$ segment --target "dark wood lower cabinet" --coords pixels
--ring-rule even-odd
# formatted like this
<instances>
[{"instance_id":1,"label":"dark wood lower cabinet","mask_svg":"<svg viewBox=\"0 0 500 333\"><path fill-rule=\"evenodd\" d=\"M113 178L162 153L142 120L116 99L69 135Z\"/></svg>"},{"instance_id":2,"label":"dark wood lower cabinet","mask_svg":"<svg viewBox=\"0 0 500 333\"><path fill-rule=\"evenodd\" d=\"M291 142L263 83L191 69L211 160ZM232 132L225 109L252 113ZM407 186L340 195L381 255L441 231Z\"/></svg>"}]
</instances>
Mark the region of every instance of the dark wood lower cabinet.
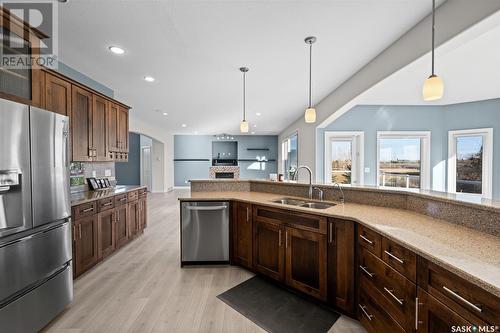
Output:
<instances>
[{"instance_id":1,"label":"dark wood lower cabinet","mask_svg":"<svg viewBox=\"0 0 500 333\"><path fill-rule=\"evenodd\" d=\"M355 252L355 223L352 221L337 219L329 219L328 224L327 271L327 281L328 303L350 314L355 312L354 306L355 302Z\"/></svg>"},{"instance_id":2,"label":"dark wood lower cabinet","mask_svg":"<svg viewBox=\"0 0 500 333\"><path fill-rule=\"evenodd\" d=\"M251 204L237 202L234 204L233 227L233 258L236 263L247 268L252 268L253 263L252 258L253 254L252 239L252 208Z\"/></svg>"},{"instance_id":3,"label":"dark wood lower cabinet","mask_svg":"<svg viewBox=\"0 0 500 333\"><path fill-rule=\"evenodd\" d=\"M140 198L138 201L139 204L138 209L139 209L138 214L138 227L140 232L142 232L146 226L147 224L147 216L146 203L146 199L144 198Z\"/></svg>"},{"instance_id":4,"label":"dark wood lower cabinet","mask_svg":"<svg viewBox=\"0 0 500 333\"><path fill-rule=\"evenodd\" d=\"M93 266L99 261L98 248L98 215L94 215L77 220L75 220L73 229L74 251L75 275L79 275Z\"/></svg>"},{"instance_id":5,"label":"dark wood lower cabinet","mask_svg":"<svg viewBox=\"0 0 500 333\"><path fill-rule=\"evenodd\" d=\"M285 234L286 262L286 283L290 286L312 296L326 301L327 290L326 275L327 265L326 257L327 253L326 248L326 236L321 234L289 227L285 227Z\"/></svg>"},{"instance_id":6,"label":"dark wood lower cabinet","mask_svg":"<svg viewBox=\"0 0 500 333\"><path fill-rule=\"evenodd\" d=\"M116 210L115 236L115 241L117 249L118 248L124 245L128 242L129 238L128 212L128 207L127 203L117 207Z\"/></svg>"},{"instance_id":7,"label":"dark wood lower cabinet","mask_svg":"<svg viewBox=\"0 0 500 333\"><path fill-rule=\"evenodd\" d=\"M133 238L137 236L140 230L140 226L139 225L140 221L139 216L139 202L140 201L137 200L130 202L128 204L128 216L129 238Z\"/></svg>"},{"instance_id":8,"label":"dark wood lower cabinet","mask_svg":"<svg viewBox=\"0 0 500 333\"><path fill-rule=\"evenodd\" d=\"M116 240L115 236L116 228L116 214L115 210L110 210L98 214L98 249L99 259L103 259L115 251L116 247Z\"/></svg>"},{"instance_id":9,"label":"dark wood lower cabinet","mask_svg":"<svg viewBox=\"0 0 500 333\"><path fill-rule=\"evenodd\" d=\"M284 248L284 243L285 231L283 226L272 223L265 222L257 220L254 225L253 261L255 270L269 277L279 281L284 281L285 276L284 257L285 253Z\"/></svg>"},{"instance_id":10,"label":"dark wood lower cabinet","mask_svg":"<svg viewBox=\"0 0 500 333\"><path fill-rule=\"evenodd\" d=\"M434 297L430 295L420 288L418 288L417 296L418 308L417 313L416 333L423 333L453 332L452 328L455 327L455 332L466 332L456 330L458 326L471 327L474 325L453 311Z\"/></svg>"}]
</instances>

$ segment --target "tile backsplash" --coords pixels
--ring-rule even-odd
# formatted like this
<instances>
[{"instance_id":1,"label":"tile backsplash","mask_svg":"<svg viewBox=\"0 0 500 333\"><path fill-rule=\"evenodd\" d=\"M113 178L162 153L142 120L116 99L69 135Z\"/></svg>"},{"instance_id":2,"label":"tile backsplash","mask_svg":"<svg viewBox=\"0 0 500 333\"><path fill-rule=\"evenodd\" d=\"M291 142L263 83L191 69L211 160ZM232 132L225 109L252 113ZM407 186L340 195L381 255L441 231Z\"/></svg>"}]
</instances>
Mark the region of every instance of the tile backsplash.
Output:
<instances>
[{"instance_id":1,"label":"tile backsplash","mask_svg":"<svg viewBox=\"0 0 500 333\"><path fill-rule=\"evenodd\" d=\"M114 184L116 183L115 176L115 162L95 162L91 163L87 162L72 162L70 165L70 188L72 193L76 192L87 191L88 189L86 178L92 177L103 178L107 178Z\"/></svg>"}]
</instances>

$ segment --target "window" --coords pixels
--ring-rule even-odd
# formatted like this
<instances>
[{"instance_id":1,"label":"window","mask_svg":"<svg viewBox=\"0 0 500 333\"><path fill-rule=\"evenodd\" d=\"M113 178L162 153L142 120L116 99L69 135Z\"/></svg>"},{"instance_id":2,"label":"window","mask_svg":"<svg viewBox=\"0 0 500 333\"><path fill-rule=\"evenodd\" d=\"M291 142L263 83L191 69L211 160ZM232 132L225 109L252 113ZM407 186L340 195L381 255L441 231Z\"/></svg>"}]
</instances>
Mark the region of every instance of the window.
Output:
<instances>
[{"instance_id":1,"label":"window","mask_svg":"<svg viewBox=\"0 0 500 333\"><path fill-rule=\"evenodd\" d=\"M463 130L449 131L448 154L448 191L454 193L466 193L491 198L492 194L492 166L493 152L492 147L493 129L489 128L487 129Z\"/></svg>"},{"instance_id":2,"label":"window","mask_svg":"<svg viewBox=\"0 0 500 333\"><path fill-rule=\"evenodd\" d=\"M282 142L282 168L284 175L285 180L292 180L298 165L298 133L296 132Z\"/></svg>"},{"instance_id":3,"label":"window","mask_svg":"<svg viewBox=\"0 0 500 333\"><path fill-rule=\"evenodd\" d=\"M417 188L428 189L430 185L430 132L377 132L377 143L378 147L377 156L377 164L378 186L402 188Z\"/></svg>"},{"instance_id":4,"label":"window","mask_svg":"<svg viewBox=\"0 0 500 333\"><path fill-rule=\"evenodd\" d=\"M364 182L363 172L364 162L363 164L364 154L363 150L364 142L364 132L335 132L325 132L325 183L337 183L345 185L358 185Z\"/></svg>"}]
</instances>

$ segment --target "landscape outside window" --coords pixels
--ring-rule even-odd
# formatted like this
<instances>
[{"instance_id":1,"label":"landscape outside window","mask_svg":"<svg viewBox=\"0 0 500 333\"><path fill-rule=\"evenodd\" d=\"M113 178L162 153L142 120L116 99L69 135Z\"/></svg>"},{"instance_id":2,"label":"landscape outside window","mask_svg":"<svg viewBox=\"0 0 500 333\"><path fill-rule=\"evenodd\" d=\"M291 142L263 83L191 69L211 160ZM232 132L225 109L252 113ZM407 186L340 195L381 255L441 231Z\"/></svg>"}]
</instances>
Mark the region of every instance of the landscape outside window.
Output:
<instances>
[{"instance_id":1,"label":"landscape outside window","mask_svg":"<svg viewBox=\"0 0 500 333\"><path fill-rule=\"evenodd\" d=\"M379 142L380 147L379 156L379 185L390 187L415 188L420 188L421 180L421 138L381 138Z\"/></svg>"},{"instance_id":2,"label":"landscape outside window","mask_svg":"<svg viewBox=\"0 0 500 333\"><path fill-rule=\"evenodd\" d=\"M352 184L352 140L332 140L331 143L332 169L331 179L332 183L347 184Z\"/></svg>"},{"instance_id":3,"label":"landscape outside window","mask_svg":"<svg viewBox=\"0 0 500 333\"><path fill-rule=\"evenodd\" d=\"M298 146L298 135L299 134L295 133L288 138L282 142L282 149L283 163L284 177L287 181L293 179L295 173L298 166L298 154L297 150Z\"/></svg>"},{"instance_id":4,"label":"landscape outside window","mask_svg":"<svg viewBox=\"0 0 500 333\"><path fill-rule=\"evenodd\" d=\"M479 194L483 193L482 192L483 150L483 136L462 136L456 138L456 192Z\"/></svg>"}]
</instances>

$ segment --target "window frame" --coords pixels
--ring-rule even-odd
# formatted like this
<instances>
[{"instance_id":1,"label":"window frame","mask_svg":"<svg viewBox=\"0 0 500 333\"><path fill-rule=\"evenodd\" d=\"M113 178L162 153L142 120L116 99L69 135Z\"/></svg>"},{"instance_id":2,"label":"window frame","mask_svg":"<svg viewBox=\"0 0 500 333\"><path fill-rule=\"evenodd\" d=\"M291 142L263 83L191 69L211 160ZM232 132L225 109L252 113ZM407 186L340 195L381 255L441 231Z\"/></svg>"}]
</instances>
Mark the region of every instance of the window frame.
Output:
<instances>
[{"instance_id":1,"label":"window frame","mask_svg":"<svg viewBox=\"0 0 500 333\"><path fill-rule=\"evenodd\" d=\"M353 158L353 167L356 160L356 168L359 168L356 173L358 178L357 183L347 184L339 184L343 186L351 186L364 185L364 135L364 131L324 131L324 182L327 184L332 184L331 180L329 176L331 173L331 159L330 142L334 139L339 139L352 140L353 144L352 151L356 148L357 155ZM351 181L353 173L351 168ZM356 147L354 147L355 143Z\"/></svg>"},{"instance_id":2,"label":"window frame","mask_svg":"<svg viewBox=\"0 0 500 333\"><path fill-rule=\"evenodd\" d=\"M380 139L421 139L420 150L421 165L420 182L420 190L429 190L431 183L431 169L430 165L431 155L431 131L377 131L377 135L376 154L377 158L376 163L376 181L377 187L396 189L408 189L405 187L394 187L381 185L379 184L380 166Z\"/></svg>"},{"instance_id":3,"label":"window frame","mask_svg":"<svg viewBox=\"0 0 500 333\"><path fill-rule=\"evenodd\" d=\"M492 198L493 162L493 128L479 128L475 129L452 130L448 131L448 159L447 182L447 189L448 193L480 197L490 199ZM482 194L456 192L456 152L457 154L455 140L458 137L466 137L468 136L483 136L483 159L482 164L483 168L482 173Z\"/></svg>"},{"instance_id":4,"label":"window frame","mask_svg":"<svg viewBox=\"0 0 500 333\"><path fill-rule=\"evenodd\" d=\"M288 142L292 140L290 139L294 136L298 137L297 138L297 168L299 165L299 153L298 155L299 149L299 140L298 136L299 136L298 130L295 130L295 131L291 133L281 141L281 148L280 146L281 152L281 170L285 180L291 180L286 178L287 173L286 170L286 162L288 159L288 151L285 155L284 149L284 145L286 141L287 142L287 146L289 149L289 145Z\"/></svg>"}]
</instances>

